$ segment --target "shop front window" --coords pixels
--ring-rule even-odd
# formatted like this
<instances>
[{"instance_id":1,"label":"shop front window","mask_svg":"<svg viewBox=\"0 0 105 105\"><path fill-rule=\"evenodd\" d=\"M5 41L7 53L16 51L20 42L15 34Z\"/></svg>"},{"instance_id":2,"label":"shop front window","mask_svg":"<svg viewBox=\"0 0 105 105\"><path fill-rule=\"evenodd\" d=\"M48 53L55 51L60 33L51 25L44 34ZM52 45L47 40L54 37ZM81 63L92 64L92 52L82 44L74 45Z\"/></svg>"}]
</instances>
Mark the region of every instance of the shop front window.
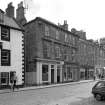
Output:
<instances>
[{"instance_id":1,"label":"shop front window","mask_svg":"<svg viewBox=\"0 0 105 105\"><path fill-rule=\"evenodd\" d=\"M72 78L72 72L70 68L71 67L67 67L67 76L68 80L71 80Z\"/></svg>"},{"instance_id":2,"label":"shop front window","mask_svg":"<svg viewBox=\"0 0 105 105\"><path fill-rule=\"evenodd\" d=\"M80 74L80 78L81 80L85 79L85 72L81 71Z\"/></svg>"},{"instance_id":3,"label":"shop front window","mask_svg":"<svg viewBox=\"0 0 105 105\"><path fill-rule=\"evenodd\" d=\"M94 77L94 71L89 71L89 77L90 79Z\"/></svg>"},{"instance_id":4,"label":"shop front window","mask_svg":"<svg viewBox=\"0 0 105 105\"><path fill-rule=\"evenodd\" d=\"M43 64L42 67L42 81L48 81L48 65Z\"/></svg>"},{"instance_id":5,"label":"shop front window","mask_svg":"<svg viewBox=\"0 0 105 105\"><path fill-rule=\"evenodd\" d=\"M64 71L64 81L66 81L66 71Z\"/></svg>"}]
</instances>

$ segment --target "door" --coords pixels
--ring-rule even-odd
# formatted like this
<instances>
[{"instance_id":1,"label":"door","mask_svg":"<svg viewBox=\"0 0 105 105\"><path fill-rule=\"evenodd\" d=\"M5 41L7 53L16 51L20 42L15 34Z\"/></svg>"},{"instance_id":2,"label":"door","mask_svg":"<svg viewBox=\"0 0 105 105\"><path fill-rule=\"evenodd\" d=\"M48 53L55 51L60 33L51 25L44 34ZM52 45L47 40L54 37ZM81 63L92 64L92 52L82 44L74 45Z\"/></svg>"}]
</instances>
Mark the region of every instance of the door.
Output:
<instances>
[{"instance_id":1,"label":"door","mask_svg":"<svg viewBox=\"0 0 105 105\"><path fill-rule=\"evenodd\" d=\"M57 83L61 82L60 81L60 65L57 65Z\"/></svg>"},{"instance_id":2,"label":"door","mask_svg":"<svg viewBox=\"0 0 105 105\"><path fill-rule=\"evenodd\" d=\"M54 65L51 65L51 83L54 83L54 74L55 68L54 70Z\"/></svg>"},{"instance_id":3,"label":"door","mask_svg":"<svg viewBox=\"0 0 105 105\"><path fill-rule=\"evenodd\" d=\"M54 83L54 69L51 69L51 83Z\"/></svg>"},{"instance_id":4,"label":"door","mask_svg":"<svg viewBox=\"0 0 105 105\"><path fill-rule=\"evenodd\" d=\"M12 78L13 80L14 74L17 72L15 71L10 71L10 83L12 83Z\"/></svg>"}]
</instances>

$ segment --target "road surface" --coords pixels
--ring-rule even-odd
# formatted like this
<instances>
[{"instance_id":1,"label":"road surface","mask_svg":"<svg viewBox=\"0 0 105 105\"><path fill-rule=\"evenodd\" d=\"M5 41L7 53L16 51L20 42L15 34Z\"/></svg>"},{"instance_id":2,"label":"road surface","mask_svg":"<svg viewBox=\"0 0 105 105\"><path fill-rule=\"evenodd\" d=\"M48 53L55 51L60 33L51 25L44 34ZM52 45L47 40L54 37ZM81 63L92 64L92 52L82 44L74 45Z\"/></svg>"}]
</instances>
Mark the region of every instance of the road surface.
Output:
<instances>
[{"instance_id":1,"label":"road surface","mask_svg":"<svg viewBox=\"0 0 105 105\"><path fill-rule=\"evenodd\" d=\"M99 102L96 101L93 97L91 93L91 89L95 82L90 82L86 83L83 83L71 85L67 85L63 86L55 87L40 89L24 91L14 92L2 94L0 94L0 105L105 105L105 101Z\"/></svg>"}]
</instances>

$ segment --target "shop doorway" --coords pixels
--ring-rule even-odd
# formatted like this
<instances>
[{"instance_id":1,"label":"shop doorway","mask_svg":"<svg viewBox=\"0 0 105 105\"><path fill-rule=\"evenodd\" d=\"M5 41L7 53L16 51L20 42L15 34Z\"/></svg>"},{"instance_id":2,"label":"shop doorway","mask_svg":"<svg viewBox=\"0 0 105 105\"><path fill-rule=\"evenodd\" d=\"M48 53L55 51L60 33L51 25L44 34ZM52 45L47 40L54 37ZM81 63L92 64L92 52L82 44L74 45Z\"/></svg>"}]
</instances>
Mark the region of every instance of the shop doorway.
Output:
<instances>
[{"instance_id":1,"label":"shop doorway","mask_svg":"<svg viewBox=\"0 0 105 105\"><path fill-rule=\"evenodd\" d=\"M54 65L51 65L51 83L54 83Z\"/></svg>"},{"instance_id":2,"label":"shop doorway","mask_svg":"<svg viewBox=\"0 0 105 105\"><path fill-rule=\"evenodd\" d=\"M60 66L57 66L57 83L61 82L60 81Z\"/></svg>"},{"instance_id":3,"label":"shop doorway","mask_svg":"<svg viewBox=\"0 0 105 105\"><path fill-rule=\"evenodd\" d=\"M10 71L10 83L12 83L12 80L16 72L17 71Z\"/></svg>"},{"instance_id":4,"label":"shop doorway","mask_svg":"<svg viewBox=\"0 0 105 105\"><path fill-rule=\"evenodd\" d=\"M54 83L54 69L51 69L51 83Z\"/></svg>"}]
</instances>

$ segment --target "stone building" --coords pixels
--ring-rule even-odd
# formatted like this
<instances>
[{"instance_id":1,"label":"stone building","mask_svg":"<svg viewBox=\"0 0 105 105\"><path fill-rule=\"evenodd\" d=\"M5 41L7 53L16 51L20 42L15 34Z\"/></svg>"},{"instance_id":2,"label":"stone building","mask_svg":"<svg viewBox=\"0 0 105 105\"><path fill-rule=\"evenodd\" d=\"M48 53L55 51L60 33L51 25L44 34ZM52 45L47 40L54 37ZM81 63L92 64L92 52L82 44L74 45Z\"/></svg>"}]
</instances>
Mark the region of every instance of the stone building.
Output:
<instances>
[{"instance_id":1,"label":"stone building","mask_svg":"<svg viewBox=\"0 0 105 105\"><path fill-rule=\"evenodd\" d=\"M23 85L24 81L24 54L23 37L23 29L19 26L14 18L14 13L11 12L14 12L14 6L13 8L12 3L11 3L9 4L8 5L8 6L6 10L6 15L1 9L0 12L0 86L9 85L10 85L10 81L12 76L12 74L13 76L15 71L18 80L17 84L19 85Z\"/></svg>"},{"instance_id":2,"label":"stone building","mask_svg":"<svg viewBox=\"0 0 105 105\"><path fill-rule=\"evenodd\" d=\"M71 28L71 32L76 34L79 35L78 50L78 55L77 53L79 65L80 75L80 79L92 79L95 74L97 78L98 75L102 75L103 71L103 69L105 66L105 51L102 39L101 39L100 43L95 41L91 39L92 40L88 40L86 37L86 32L84 32L81 30L82 31L77 31L77 30L73 28L72 30Z\"/></svg>"},{"instance_id":3,"label":"stone building","mask_svg":"<svg viewBox=\"0 0 105 105\"><path fill-rule=\"evenodd\" d=\"M77 30L73 28L72 30L71 28L71 32L75 33L75 34L79 35L78 48L78 54L77 54L79 65L80 75L80 79L89 79L93 78L94 72L94 56L95 52L94 51L94 44L93 40L87 40L86 36L86 32L85 32L81 30L82 31L77 31Z\"/></svg>"},{"instance_id":4,"label":"stone building","mask_svg":"<svg viewBox=\"0 0 105 105\"><path fill-rule=\"evenodd\" d=\"M26 84L46 84L59 83L66 82L75 81L79 80L79 72L77 59L76 55L78 48L78 39L79 39L78 35L76 35L68 31L68 26L67 21L64 21L64 25L57 25L51 22L40 17L37 17L37 18L29 22L24 25L25 31L25 46L26 44L25 52L26 58L26 74L25 72L26 80Z\"/></svg>"},{"instance_id":5,"label":"stone building","mask_svg":"<svg viewBox=\"0 0 105 105\"><path fill-rule=\"evenodd\" d=\"M96 51L95 50L96 54L95 57L96 55L95 60L96 58L95 62L96 60L95 65L95 74L98 79L100 76L105 77L105 38L101 38L100 40L96 45L95 49Z\"/></svg>"}]
</instances>

